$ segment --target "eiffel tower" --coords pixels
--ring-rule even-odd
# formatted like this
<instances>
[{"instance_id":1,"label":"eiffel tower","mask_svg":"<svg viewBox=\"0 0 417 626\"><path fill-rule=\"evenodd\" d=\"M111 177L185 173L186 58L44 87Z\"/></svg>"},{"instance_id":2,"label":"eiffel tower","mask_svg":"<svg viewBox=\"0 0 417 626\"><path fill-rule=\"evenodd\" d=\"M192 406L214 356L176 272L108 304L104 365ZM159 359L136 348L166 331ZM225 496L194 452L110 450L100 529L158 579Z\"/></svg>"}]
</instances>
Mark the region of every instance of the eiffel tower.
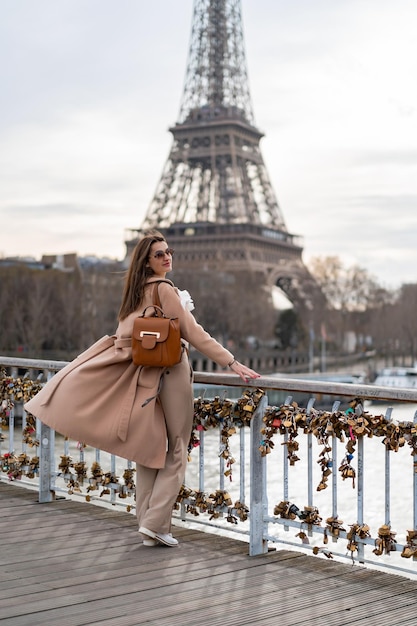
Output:
<instances>
[{"instance_id":1,"label":"eiffel tower","mask_svg":"<svg viewBox=\"0 0 417 626\"><path fill-rule=\"evenodd\" d=\"M160 180L140 229L131 229L132 237L126 244L128 257L142 231L154 228L160 230L175 249L174 280L184 272L224 275L230 274L245 282L250 274L264 286L270 295L273 286L280 287L296 307L312 309L317 287L302 261L302 246L299 238L288 232L262 157L259 144L263 135L255 125L248 83L242 25L240 0L195 0L189 54L184 91L177 123L169 129L173 136L173 143Z\"/></svg>"}]
</instances>

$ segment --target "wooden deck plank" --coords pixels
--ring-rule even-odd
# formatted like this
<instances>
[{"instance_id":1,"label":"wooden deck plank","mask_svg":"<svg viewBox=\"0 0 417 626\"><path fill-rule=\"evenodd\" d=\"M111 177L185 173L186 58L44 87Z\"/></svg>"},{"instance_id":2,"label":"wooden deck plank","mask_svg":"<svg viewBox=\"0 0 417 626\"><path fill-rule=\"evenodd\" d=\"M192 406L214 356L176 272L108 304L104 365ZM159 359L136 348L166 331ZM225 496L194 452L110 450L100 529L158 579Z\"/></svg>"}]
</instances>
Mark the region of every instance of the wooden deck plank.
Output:
<instances>
[{"instance_id":1,"label":"wooden deck plank","mask_svg":"<svg viewBox=\"0 0 417 626\"><path fill-rule=\"evenodd\" d=\"M92 580L87 584L81 583L77 580L75 584L69 585L67 576L64 584L56 583L53 578L49 583L43 583L41 588L36 588L35 593L23 595L26 606L18 609L21 611L30 612L32 606L36 606L38 610L47 610L59 602L64 606L75 601L63 597L56 599L57 589L64 588L71 598L78 597L83 598L86 593L90 602L101 599L108 593L102 589L111 587L113 596L127 596L138 591L138 587L141 591L160 587L162 576L164 580L164 586L168 587L179 581L192 581L198 579L203 581L208 577L219 579L226 581L231 575L235 578L240 578L241 561L232 563L220 560L216 566L202 562L190 562L186 565L178 566L170 561L163 555L166 550L158 548L162 557L158 569L153 571L151 575L147 573L138 575L134 573L127 576L121 572L119 576L115 574L106 581L98 580ZM0 601L0 610L9 607L12 615L14 608L13 598L7 597ZM251 568L260 567L252 558L247 566L246 573Z\"/></svg>"},{"instance_id":2,"label":"wooden deck plank","mask_svg":"<svg viewBox=\"0 0 417 626\"><path fill-rule=\"evenodd\" d=\"M158 611L155 611L154 600L149 598L145 601L119 607L112 607L111 612L106 614L106 620L97 624L104 624L111 617L113 626L134 626L139 623L176 624L201 624L200 617L196 618L196 614L201 616L201 611L206 611L207 606L210 610L210 624L246 624L257 623L265 614L272 613L273 617L267 618L267 622L276 624L277 617L282 617L282 609L287 610L286 599L277 593L277 582L275 578L268 587L255 588L250 585L252 600L248 602L248 591L243 588L236 595L235 582L233 582L233 590L227 590L224 585L219 589L215 587L210 588L208 597L201 598L201 586L197 588L200 594L192 593L180 603L176 602L175 615L171 609L168 620L163 619L170 604L170 599L165 596L158 603ZM295 620L287 623L311 623L311 611L309 606L304 620L298 610ZM261 603L265 601L265 593L271 598L276 597L273 608L268 607L264 610ZM315 623L327 623L328 612L321 616L316 614ZM313 591L313 603L315 602L314 597L317 593L317 586ZM138 622L138 603L140 607L140 622ZM347 622L343 620L336 623L350 623L350 616ZM79 623L84 624L89 623L88 619ZM327 603L334 608L338 604ZM218 609L218 618L216 619L216 609ZM181 596L187 595L186 589ZM153 615L153 619L149 620L149 615ZM119 615L125 610L126 615ZM397 589L391 590L394 594ZM326 621L320 621L325 617ZM86 618L85 613L82 620ZM296 603L300 602L296 598ZM164 600L168 600L167 605ZM359 609L363 612L363 607Z\"/></svg>"},{"instance_id":3,"label":"wooden deck plank","mask_svg":"<svg viewBox=\"0 0 417 626\"><path fill-rule=\"evenodd\" d=\"M200 599L195 605L177 604L175 608L178 620L183 626L189 626L197 624L195 610L210 610L210 625L219 626L227 622L228 626L236 626L243 623L251 623L263 616L273 617L277 619L286 614L291 615L291 619L297 624L305 622L316 623L318 619L327 624L329 615L336 611L350 610L354 601L363 613L370 601L378 601L386 595L386 590L379 593L369 593L364 597L351 597L345 585L332 589L327 598L321 597L318 591L316 582L310 582L310 589L304 584L300 584L298 588L284 589L279 591L275 594L258 589L251 579L248 583L248 588L237 594L233 591L224 589L220 599L210 598L210 594ZM172 612L168 618L163 615L164 607L158 607L158 612L152 611L152 616L157 618L159 626L167 626L173 622ZM151 617L151 613L140 613L145 622ZM395 594L398 588L394 588L389 591ZM400 603L396 598L395 607ZM271 601L276 596L276 602ZM270 602L265 602L268 597Z\"/></svg>"},{"instance_id":4,"label":"wooden deck plank","mask_svg":"<svg viewBox=\"0 0 417 626\"><path fill-rule=\"evenodd\" d=\"M37 504L37 494L30 490L0 482L0 522L2 529L0 556L0 618L9 626L88 626L139 626L144 623L165 626L216 626L273 625L288 626L313 623L317 626L388 626L417 624L416 598L417 582L402 577L335 562L286 550L276 551L257 557L248 557L248 545L241 541L177 527L174 532L181 542L178 548L148 548L140 544L134 515L75 501L59 500L49 504Z\"/></svg>"}]
</instances>

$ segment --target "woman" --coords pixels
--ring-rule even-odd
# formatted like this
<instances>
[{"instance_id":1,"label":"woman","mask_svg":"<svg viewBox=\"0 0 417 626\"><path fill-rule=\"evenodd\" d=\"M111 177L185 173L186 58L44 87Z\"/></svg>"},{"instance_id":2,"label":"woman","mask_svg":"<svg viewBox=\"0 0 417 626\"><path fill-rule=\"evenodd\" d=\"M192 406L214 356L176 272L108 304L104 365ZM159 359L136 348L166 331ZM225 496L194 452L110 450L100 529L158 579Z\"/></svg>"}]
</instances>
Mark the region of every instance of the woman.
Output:
<instances>
[{"instance_id":1,"label":"woman","mask_svg":"<svg viewBox=\"0 0 417 626\"><path fill-rule=\"evenodd\" d=\"M185 349L178 364L168 369L136 366L131 359L131 339L134 319L153 303L156 288L165 316L179 318L182 338L222 367L228 367L245 381L250 378L258 378L259 374L239 362L198 324L186 306L181 305L180 293L165 276L172 270L172 250L159 232L151 231L140 240L134 249L126 278L119 315L119 324L114 336L102 338L56 375L24 408L59 432L69 437L137 462L136 507L140 533L146 546L160 544L173 547L179 543L170 533L172 509L184 478L188 446L193 420L192 374Z\"/></svg>"}]
</instances>

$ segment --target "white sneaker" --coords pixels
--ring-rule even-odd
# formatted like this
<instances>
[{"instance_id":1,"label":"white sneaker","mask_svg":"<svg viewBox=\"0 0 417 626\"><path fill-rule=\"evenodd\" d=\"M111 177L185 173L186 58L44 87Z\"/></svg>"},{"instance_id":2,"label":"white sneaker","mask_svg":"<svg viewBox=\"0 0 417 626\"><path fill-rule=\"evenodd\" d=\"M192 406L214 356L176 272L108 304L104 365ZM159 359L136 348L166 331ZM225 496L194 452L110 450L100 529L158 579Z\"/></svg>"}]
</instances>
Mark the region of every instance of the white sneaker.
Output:
<instances>
[{"instance_id":1,"label":"white sneaker","mask_svg":"<svg viewBox=\"0 0 417 626\"><path fill-rule=\"evenodd\" d=\"M171 533L167 534L161 533L156 533L142 526L139 528L139 532L144 535L145 535L151 539L155 540L160 543L167 546L172 547L178 546L178 540L173 537Z\"/></svg>"},{"instance_id":2,"label":"white sneaker","mask_svg":"<svg viewBox=\"0 0 417 626\"><path fill-rule=\"evenodd\" d=\"M153 547L157 545L158 545L158 541L154 539L143 539L142 543L144 544L142 545L149 547Z\"/></svg>"},{"instance_id":3,"label":"white sneaker","mask_svg":"<svg viewBox=\"0 0 417 626\"><path fill-rule=\"evenodd\" d=\"M138 531L141 536L142 542L144 546L151 547L158 545L158 541L155 539L150 538L148 535L145 535L141 533Z\"/></svg>"}]
</instances>

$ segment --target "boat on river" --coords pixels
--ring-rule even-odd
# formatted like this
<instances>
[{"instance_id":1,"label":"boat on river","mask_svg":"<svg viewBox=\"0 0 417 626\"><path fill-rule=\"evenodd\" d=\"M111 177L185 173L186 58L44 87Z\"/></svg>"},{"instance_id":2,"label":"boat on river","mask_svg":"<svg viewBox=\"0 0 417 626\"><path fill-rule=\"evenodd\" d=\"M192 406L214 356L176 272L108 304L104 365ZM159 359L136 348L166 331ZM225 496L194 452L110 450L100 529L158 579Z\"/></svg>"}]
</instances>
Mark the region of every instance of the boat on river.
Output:
<instances>
[{"instance_id":1,"label":"boat on river","mask_svg":"<svg viewBox=\"0 0 417 626\"><path fill-rule=\"evenodd\" d=\"M397 388L417 388L417 366L412 367L397 367L385 368L380 371L373 382L373 385Z\"/></svg>"}]
</instances>

